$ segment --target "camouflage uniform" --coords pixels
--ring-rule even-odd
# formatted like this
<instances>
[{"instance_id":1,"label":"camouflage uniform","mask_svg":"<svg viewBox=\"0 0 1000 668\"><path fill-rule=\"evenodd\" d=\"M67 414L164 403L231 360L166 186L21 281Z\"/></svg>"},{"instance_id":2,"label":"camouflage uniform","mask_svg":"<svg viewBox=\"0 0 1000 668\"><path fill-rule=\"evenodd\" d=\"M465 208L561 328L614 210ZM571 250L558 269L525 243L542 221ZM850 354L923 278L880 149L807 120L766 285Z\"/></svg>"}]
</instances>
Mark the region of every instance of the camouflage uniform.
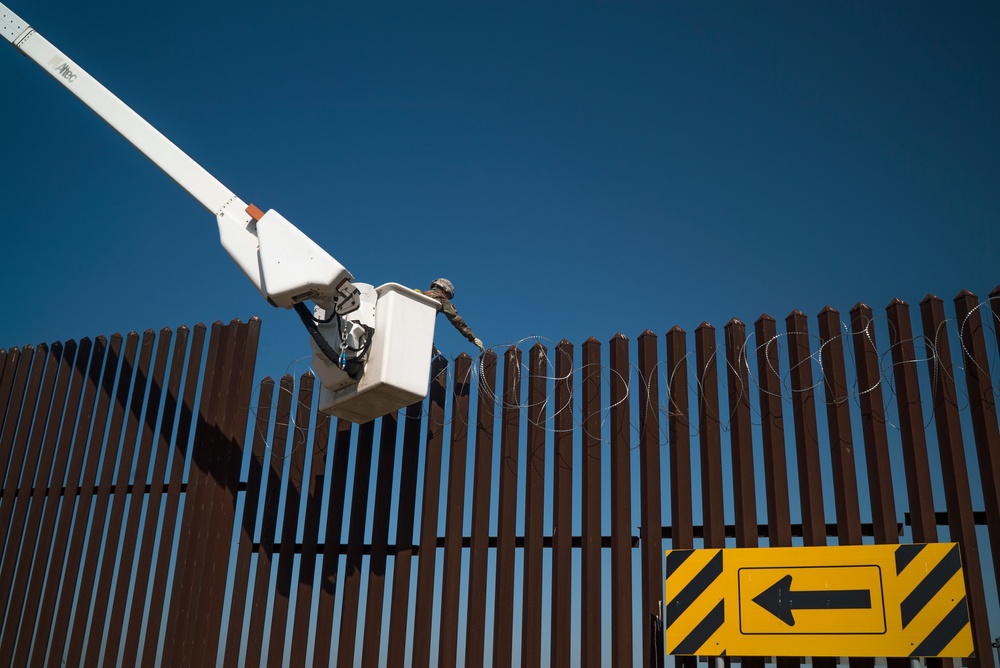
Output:
<instances>
[{"instance_id":1,"label":"camouflage uniform","mask_svg":"<svg viewBox=\"0 0 1000 668\"><path fill-rule=\"evenodd\" d=\"M455 328L472 343L476 343L477 338L465 321L458 313L457 309L451 302L443 291L436 287L431 288L420 292L436 300L442 305L440 309Z\"/></svg>"}]
</instances>

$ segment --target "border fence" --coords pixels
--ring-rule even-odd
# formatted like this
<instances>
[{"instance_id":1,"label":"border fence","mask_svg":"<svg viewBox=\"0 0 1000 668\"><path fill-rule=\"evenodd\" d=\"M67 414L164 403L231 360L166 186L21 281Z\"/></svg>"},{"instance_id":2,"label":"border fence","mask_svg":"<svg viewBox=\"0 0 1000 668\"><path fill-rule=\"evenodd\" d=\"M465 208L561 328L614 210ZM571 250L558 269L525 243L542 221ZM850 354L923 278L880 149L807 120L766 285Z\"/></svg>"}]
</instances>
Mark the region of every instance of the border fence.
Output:
<instances>
[{"instance_id":1,"label":"border fence","mask_svg":"<svg viewBox=\"0 0 1000 668\"><path fill-rule=\"evenodd\" d=\"M957 295L951 319L939 297L922 300L915 329L908 304L895 299L879 317L861 303L845 319L829 306L818 314L813 334L806 314L794 311L783 329L767 314L748 327L732 319L721 334L705 322L690 335L676 326L661 338L646 330L633 343L619 333L608 342L558 343L433 361L428 399L362 426L316 413L312 374L254 381L259 319L0 350L0 654L12 665L125 665L656 666L664 663L664 551L668 549L959 542L975 653L965 665L994 668L988 612L1000 595L1000 428L996 409L1000 287L984 302L968 291ZM773 658L742 658L744 666L838 665L838 657L781 657L777 647ZM665 657L685 668L697 666L695 657ZM871 658L850 658L852 668L875 665ZM910 659L892 658L890 666L911 667ZM935 668L951 660L926 659Z\"/></svg>"}]
</instances>

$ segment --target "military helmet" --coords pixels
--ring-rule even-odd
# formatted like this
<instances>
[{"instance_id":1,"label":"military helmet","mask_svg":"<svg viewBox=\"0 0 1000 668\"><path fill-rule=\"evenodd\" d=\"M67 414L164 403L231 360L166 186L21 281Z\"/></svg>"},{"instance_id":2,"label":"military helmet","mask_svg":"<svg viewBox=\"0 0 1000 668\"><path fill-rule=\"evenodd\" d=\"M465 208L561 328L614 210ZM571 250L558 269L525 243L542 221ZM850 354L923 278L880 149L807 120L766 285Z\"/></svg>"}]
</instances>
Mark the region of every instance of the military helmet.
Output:
<instances>
[{"instance_id":1,"label":"military helmet","mask_svg":"<svg viewBox=\"0 0 1000 668\"><path fill-rule=\"evenodd\" d=\"M444 291L450 299L453 297L455 292L454 287L451 281L445 278L438 278L431 282L431 288L438 288Z\"/></svg>"}]
</instances>

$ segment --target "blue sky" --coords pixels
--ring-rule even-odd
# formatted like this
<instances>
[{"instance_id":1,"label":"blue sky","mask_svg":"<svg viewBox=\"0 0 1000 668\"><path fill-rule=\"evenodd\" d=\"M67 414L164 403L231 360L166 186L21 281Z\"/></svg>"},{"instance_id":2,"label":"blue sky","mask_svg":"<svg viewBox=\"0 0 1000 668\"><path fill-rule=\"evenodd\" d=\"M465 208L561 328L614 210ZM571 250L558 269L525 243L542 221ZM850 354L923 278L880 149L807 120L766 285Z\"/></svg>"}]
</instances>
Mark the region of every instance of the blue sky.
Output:
<instances>
[{"instance_id":1,"label":"blue sky","mask_svg":"<svg viewBox=\"0 0 1000 668\"><path fill-rule=\"evenodd\" d=\"M619 330L632 339L648 328L661 335L676 324L691 332L705 320L720 329L733 316L749 324L766 311L780 321L795 308L813 317L827 304L845 313L860 300L881 311L894 296L915 304L932 291L947 303L963 288L985 295L1000 282L996 259L1000 248L1000 6L989 2L689 3L674 2L420 3L190 2L159 3L4 0L17 13L248 202L283 213L365 282L424 287L438 275L455 281L457 307L488 347L539 337L581 343L591 335L606 343ZM308 365L308 338L294 314L270 308L220 248L213 217L40 69L7 46L1 49L0 228L0 348L257 315L264 319L257 377L303 372ZM475 350L439 318L436 344L450 356Z\"/></svg>"},{"instance_id":2,"label":"blue sky","mask_svg":"<svg viewBox=\"0 0 1000 668\"><path fill-rule=\"evenodd\" d=\"M574 341L695 327L705 320L720 328L733 316L751 324L764 311L781 320L794 308L813 316L827 303L845 312L862 300L880 312L893 296L915 303L931 291L949 301L963 287L984 295L998 283L1000 187L1000 9L994 3L542 3L239 3L176 2L164 7L116 0L95 4L10 1L12 9L247 201L282 212L365 282L421 286L442 275L457 285L456 305L489 347L535 335ZM39 69L9 48L0 59L3 211L1 348L120 331L262 315L265 346L257 374L279 376L308 349L296 316L269 308L221 250L212 216ZM441 320L437 345L448 353L475 352Z\"/></svg>"}]
</instances>

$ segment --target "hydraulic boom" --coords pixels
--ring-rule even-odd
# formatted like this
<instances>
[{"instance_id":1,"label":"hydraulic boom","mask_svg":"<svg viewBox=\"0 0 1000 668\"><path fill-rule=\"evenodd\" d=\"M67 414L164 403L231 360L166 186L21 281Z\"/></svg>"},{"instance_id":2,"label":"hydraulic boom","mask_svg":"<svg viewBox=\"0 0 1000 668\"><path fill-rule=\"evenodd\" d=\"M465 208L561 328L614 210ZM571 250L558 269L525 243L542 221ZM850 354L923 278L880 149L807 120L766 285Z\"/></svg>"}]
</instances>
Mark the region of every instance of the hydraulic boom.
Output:
<instances>
[{"instance_id":1,"label":"hydraulic boom","mask_svg":"<svg viewBox=\"0 0 1000 668\"><path fill-rule=\"evenodd\" d=\"M354 285L352 273L275 210L263 211L245 202L3 4L0 2L0 34L116 130L215 216L222 246L266 300L274 306L296 310L310 332L314 367L323 384L319 407L326 412L359 422L370 420L426 397L436 302L405 287L390 283L377 288L364 284ZM305 301L313 301L315 309L306 308Z\"/></svg>"}]
</instances>

